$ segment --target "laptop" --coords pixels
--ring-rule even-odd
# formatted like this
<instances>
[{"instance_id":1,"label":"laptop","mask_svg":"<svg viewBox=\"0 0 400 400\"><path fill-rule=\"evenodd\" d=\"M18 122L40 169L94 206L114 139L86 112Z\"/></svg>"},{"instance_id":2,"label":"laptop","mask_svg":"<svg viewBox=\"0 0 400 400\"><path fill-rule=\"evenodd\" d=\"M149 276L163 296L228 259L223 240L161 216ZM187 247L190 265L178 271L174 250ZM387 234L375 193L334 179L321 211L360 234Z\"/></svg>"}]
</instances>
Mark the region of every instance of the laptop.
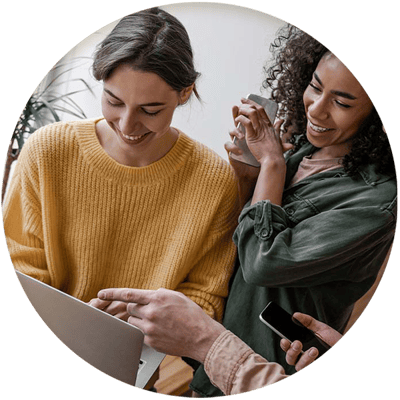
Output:
<instances>
[{"instance_id":1,"label":"laptop","mask_svg":"<svg viewBox=\"0 0 400 400\"><path fill-rule=\"evenodd\" d=\"M144 344L144 336L141 330L113 316L91 306L63 292L26 275L16 271L19 280L28 298L40 316L47 325L60 340L80 357L101 371L123 382L143 389L153 375L166 355L158 352Z\"/></svg>"}]
</instances>

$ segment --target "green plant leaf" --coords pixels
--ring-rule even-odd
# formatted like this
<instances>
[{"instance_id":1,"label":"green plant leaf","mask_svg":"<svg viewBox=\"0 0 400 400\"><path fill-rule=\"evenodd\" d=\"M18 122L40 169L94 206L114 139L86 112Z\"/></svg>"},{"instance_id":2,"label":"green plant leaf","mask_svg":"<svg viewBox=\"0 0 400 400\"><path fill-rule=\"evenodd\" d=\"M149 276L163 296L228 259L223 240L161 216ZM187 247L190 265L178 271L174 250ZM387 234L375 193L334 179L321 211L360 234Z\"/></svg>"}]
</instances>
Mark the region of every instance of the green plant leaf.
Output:
<instances>
[{"instance_id":1,"label":"green plant leaf","mask_svg":"<svg viewBox=\"0 0 400 400\"><path fill-rule=\"evenodd\" d=\"M84 111L71 97L76 94L87 91L94 95L94 92L90 85L82 78L64 79L68 73L78 67L84 66L92 57L76 57L69 60L62 59L54 66L46 77L38 86L32 94L26 104L16 125L11 140L13 144L16 140L18 147L16 157L23 146L26 136L33 133L36 129L49 123L60 121L60 113L71 115L79 119L86 118ZM72 90L66 93L57 93L57 89L63 85L71 82L81 85L82 89ZM47 82L45 82L50 73L54 76Z\"/></svg>"}]
</instances>

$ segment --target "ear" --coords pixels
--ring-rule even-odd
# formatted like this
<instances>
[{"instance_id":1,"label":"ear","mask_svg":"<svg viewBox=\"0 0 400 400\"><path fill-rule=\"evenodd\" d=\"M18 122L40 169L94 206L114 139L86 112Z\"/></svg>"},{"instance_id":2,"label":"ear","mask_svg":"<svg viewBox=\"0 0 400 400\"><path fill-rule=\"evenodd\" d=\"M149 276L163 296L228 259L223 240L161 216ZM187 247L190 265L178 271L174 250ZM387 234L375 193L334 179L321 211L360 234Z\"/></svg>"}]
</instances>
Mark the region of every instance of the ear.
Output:
<instances>
[{"instance_id":1,"label":"ear","mask_svg":"<svg viewBox=\"0 0 400 400\"><path fill-rule=\"evenodd\" d=\"M179 94L179 105L182 105L186 103L189 99L194 89L195 85L195 83L194 83L188 87L184 88Z\"/></svg>"}]
</instances>

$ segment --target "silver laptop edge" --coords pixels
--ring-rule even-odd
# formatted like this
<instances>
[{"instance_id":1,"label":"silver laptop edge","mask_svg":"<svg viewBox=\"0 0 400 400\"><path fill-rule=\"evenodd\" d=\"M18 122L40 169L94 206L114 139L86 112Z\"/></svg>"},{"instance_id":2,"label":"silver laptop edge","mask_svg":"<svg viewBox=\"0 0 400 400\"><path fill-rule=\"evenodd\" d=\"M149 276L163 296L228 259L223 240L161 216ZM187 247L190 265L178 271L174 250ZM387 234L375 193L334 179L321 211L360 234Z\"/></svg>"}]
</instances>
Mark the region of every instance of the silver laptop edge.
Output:
<instances>
[{"instance_id":1,"label":"silver laptop edge","mask_svg":"<svg viewBox=\"0 0 400 400\"><path fill-rule=\"evenodd\" d=\"M63 292L26 275L16 271L19 280L28 298L42 319L59 339L80 357L101 371L121 381L143 389L166 355L154 350L143 343L144 335L139 329L113 316L95 308Z\"/></svg>"}]
</instances>

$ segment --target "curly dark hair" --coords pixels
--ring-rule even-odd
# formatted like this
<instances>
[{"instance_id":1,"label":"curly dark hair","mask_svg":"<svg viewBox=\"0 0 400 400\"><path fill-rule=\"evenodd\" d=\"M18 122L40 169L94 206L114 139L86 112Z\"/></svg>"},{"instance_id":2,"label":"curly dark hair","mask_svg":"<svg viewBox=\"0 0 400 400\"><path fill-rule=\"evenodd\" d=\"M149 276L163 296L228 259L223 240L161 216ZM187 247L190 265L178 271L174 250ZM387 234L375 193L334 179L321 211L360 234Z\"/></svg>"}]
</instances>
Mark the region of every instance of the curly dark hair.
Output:
<instances>
[{"instance_id":1,"label":"curly dark hair","mask_svg":"<svg viewBox=\"0 0 400 400\"><path fill-rule=\"evenodd\" d=\"M303 101L303 94L312 79L312 75L323 55L330 51L328 49L312 37L294 26L288 24L279 31L277 37L271 45L270 49L273 60L271 66L269 62L264 68L266 75L263 87L271 90L271 98L281 106L277 116L285 120L283 128L285 132L290 129L293 134L291 141L294 145L293 153L308 142L305 134L307 121ZM394 161L387 135L384 131L380 117L374 107L353 138L350 153L344 157L342 163L347 175L355 176L359 167L374 163L377 173L390 174L395 173Z\"/></svg>"}]
</instances>

